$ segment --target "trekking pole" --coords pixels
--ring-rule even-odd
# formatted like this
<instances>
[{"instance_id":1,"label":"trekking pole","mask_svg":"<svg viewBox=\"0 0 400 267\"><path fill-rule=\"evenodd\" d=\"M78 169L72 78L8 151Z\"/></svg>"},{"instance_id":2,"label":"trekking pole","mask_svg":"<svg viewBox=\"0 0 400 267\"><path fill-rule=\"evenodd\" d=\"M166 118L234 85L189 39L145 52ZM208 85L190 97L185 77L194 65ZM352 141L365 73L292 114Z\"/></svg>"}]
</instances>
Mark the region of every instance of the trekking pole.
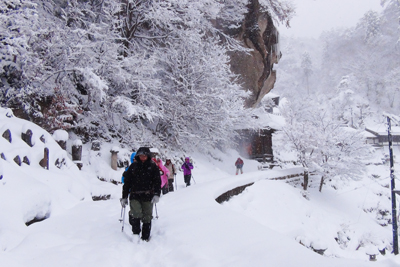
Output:
<instances>
[{"instance_id":1,"label":"trekking pole","mask_svg":"<svg viewBox=\"0 0 400 267\"><path fill-rule=\"evenodd\" d=\"M176 174L174 175L175 179L174 178L175 181L175 189L177 192L177 183Z\"/></svg>"},{"instance_id":2,"label":"trekking pole","mask_svg":"<svg viewBox=\"0 0 400 267\"><path fill-rule=\"evenodd\" d=\"M124 207L121 207L121 215L119 221L122 222L123 218L122 220Z\"/></svg>"},{"instance_id":3,"label":"trekking pole","mask_svg":"<svg viewBox=\"0 0 400 267\"><path fill-rule=\"evenodd\" d=\"M157 207L155 203L156 218L157 220L158 218L158 216Z\"/></svg>"},{"instance_id":4,"label":"trekking pole","mask_svg":"<svg viewBox=\"0 0 400 267\"><path fill-rule=\"evenodd\" d=\"M191 177L193 180L196 185L196 182L192 174Z\"/></svg>"},{"instance_id":5,"label":"trekking pole","mask_svg":"<svg viewBox=\"0 0 400 267\"><path fill-rule=\"evenodd\" d=\"M122 233L124 230L124 226L125 212L125 207L123 207L123 213L122 226L122 231L121 229Z\"/></svg>"}]
</instances>

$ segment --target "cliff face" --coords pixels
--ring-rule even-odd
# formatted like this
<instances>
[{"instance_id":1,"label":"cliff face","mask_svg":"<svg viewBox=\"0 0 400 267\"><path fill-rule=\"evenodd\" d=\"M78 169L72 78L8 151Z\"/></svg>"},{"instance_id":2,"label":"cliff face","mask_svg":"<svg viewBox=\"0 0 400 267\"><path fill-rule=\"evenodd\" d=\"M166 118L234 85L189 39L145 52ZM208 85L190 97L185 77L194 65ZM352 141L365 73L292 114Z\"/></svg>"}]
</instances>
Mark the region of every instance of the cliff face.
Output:
<instances>
[{"instance_id":1,"label":"cliff face","mask_svg":"<svg viewBox=\"0 0 400 267\"><path fill-rule=\"evenodd\" d=\"M276 72L273 68L273 65L278 63L281 56L279 45L279 34L273 23L271 16L266 12L262 12L258 0L250 0L246 6L247 12L242 23L240 28L232 29L222 26L227 23L219 22L217 26L227 34L233 36L244 44L246 48L253 49L250 53L241 52L237 51L230 54L231 60L231 67L233 72L240 75L240 81L244 88L252 92L251 97L246 100L247 107L255 107L261 100L274 86L276 79Z\"/></svg>"}]
</instances>

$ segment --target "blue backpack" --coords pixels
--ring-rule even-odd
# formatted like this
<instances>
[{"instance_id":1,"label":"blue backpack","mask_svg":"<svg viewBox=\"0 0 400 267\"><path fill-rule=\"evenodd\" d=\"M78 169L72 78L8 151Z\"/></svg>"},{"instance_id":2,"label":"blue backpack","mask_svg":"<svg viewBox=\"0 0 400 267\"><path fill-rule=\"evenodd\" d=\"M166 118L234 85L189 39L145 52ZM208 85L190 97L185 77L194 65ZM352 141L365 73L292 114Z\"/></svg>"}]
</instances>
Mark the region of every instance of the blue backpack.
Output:
<instances>
[{"instance_id":1,"label":"blue backpack","mask_svg":"<svg viewBox=\"0 0 400 267\"><path fill-rule=\"evenodd\" d=\"M136 154L136 152L134 152L131 154L131 160L130 158L131 161L131 165L134 161L134 158ZM121 181L123 185L124 182L124 177L122 174ZM129 167L129 166L124 170L127 171Z\"/></svg>"}]
</instances>

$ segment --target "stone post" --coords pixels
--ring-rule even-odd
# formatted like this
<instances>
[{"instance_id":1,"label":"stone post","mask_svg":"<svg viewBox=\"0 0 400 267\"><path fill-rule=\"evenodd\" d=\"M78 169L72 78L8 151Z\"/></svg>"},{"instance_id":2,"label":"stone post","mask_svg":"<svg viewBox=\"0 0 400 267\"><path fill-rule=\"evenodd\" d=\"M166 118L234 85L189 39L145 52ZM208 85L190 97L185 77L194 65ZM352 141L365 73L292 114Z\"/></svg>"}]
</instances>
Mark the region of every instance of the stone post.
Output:
<instances>
[{"instance_id":1,"label":"stone post","mask_svg":"<svg viewBox=\"0 0 400 267\"><path fill-rule=\"evenodd\" d=\"M69 137L68 132L64 130L57 130L53 133L53 137L55 140L60 146L63 150L66 150L66 143Z\"/></svg>"},{"instance_id":2,"label":"stone post","mask_svg":"<svg viewBox=\"0 0 400 267\"><path fill-rule=\"evenodd\" d=\"M319 241L313 241L311 244L311 248L317 253L321 255L324 255L324 253L327 249L328 248L326 244L325 243L318 240Z\"/></svg>"},{"instance_id":3,"label":"stone post","mask_svg":"<svg viewBox=\"0 0 400 267\"><path fill-rule=\"evenodd\" d=\"M111 154L111 167L113 170L117 170L118 166L118 155L119 149L118 147L114 147L110 150Z\"/></svg>"},{"instance_id":4,"label":"stone post","mask_svg":"<svg viewBox=\"0 0 400 267\"><path fill-rule=\"evenodd\" d=\"M20 167L22 163L20 158L18 155L13 159L15 163L17 163Z\"/></svg>"},{"instance_id":5,"label":"stone post","mask_svg":"<svg viewBox=\"0 0 400 267\"><path fill-rule=\"evenodd\" d=\"M83 164L81 160L82 158L82 144L81 140L75 140L72 145L72 159L75 164L76 164L80 171L83 166Z\"/></svg>"},{"instance_id":6,"label":"stone post","mask_svg":"<svg viewBox=\"0 0 400 267\"><path fill-rule=\"evenodd\" d=\"M91 150L94 151L100 151L101 145L99 140L94 140L92 141Z\"/></svg>"},{"instance_id":7,"label":"stone post","mask_svg":"<svg viewBox=\"0 0 400 267\"><path fill-rule=\"evenodd\" d=\"M375 261L377 260L376 257L379 253L378 247L377 249L376 247L372 245L366 248L366 253L369 257L370 262L371 261Z\"/></svg>"},{"instance_id":8,"label":"stone post","mask_svg":"<svg viewBox=\"0 0 400 267\"><path fill-rule=\"evenodd\" d=\"M57 141L56 141L60 146L63 150L66 150L67 146L66 148L66 141L64 140L59 140Z\"/></svg>"},{"instance_id":9,"label":"stone post","mask_svg":"<svg viewBox=\"0 0 400 267\"><path fill-rule=\"evenodd\" d=\"M2 135L3 137L11 143L12 142L12 138L11 133L9 129L7 129Z\"/></svg>"},{"instance_id":10,"label":"stone post","mask_svg":"<svg viewBox=\"0 0 400 267\"><path fill-rule=\"evenodd\" d=\"M23 131L21 134L21 139L24 141L31 147L33 146L32 140L33 132L29 129L24 133Z\"/></svg>"},{"instance_id":11,"label":"stone post","mask_svg":"<svg viewBox=\"0 0 400 267\"><path fill-rule=\"evenodd\" d=\"M25 164L30 165L30 161L28 157L26 156L24 156L23 161Z\"/></svg>"},{"instance_id":12,"label":"stone post","mask_svg":"<svg viewBox=\"0 0 400 267\"><path fill-rule=\"evenodd\" d=\"M77 140L73 143L72 148L72 160L75 161L81 161L82 155L82 142L79 140Z\"/></svg>"},{"instance_id":13,"label":"stone post","mask_svg":"<svg viewBox=\"0 0 400 267\"><path fill-rule=\"evenodd\" d=\"M44 148L44 155L43 159L39 162L40 166L48 170L49 168L49 150L48 148Z\"/></svg>"}]
</instances>

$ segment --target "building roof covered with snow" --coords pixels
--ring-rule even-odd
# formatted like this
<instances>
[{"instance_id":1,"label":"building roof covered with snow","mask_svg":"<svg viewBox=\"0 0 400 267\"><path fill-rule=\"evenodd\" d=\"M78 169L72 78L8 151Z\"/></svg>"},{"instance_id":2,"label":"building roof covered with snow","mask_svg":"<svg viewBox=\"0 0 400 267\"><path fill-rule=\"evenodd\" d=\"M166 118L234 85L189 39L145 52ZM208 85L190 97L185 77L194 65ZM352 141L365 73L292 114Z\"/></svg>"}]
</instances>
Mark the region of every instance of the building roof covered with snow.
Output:
<instances>
[{"instance_id":1,"label":"building roof covered with snow","mask_svg":"<svg viewBox=\"0 0 400 267\"><path fill-rule=\"evenodd\" d=\"M368 143L373 145L376 146L383 146L388 145L388 132L387 125L385 124L374 124L376 125L372 125L366 126L365 130L365 134ZM392 126L391 128L392 142L393 145L400 145L400 127L398 126Z\"/></svg>"}]
</instances>

